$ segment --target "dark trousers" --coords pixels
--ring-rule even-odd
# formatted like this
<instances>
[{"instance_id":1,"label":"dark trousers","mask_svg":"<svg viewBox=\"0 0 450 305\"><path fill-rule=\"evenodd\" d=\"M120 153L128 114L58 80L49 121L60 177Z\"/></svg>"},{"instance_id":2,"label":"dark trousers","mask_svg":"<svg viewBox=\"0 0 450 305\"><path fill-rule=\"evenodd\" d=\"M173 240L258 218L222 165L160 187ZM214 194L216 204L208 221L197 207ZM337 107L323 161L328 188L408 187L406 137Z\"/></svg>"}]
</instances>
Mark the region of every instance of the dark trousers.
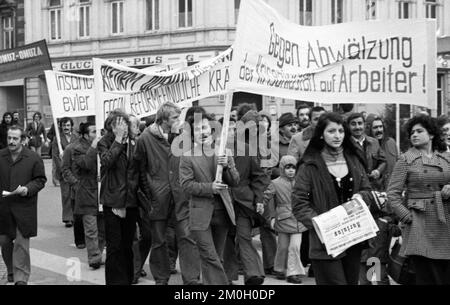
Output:
<instances>
[{"instance_id":1,"label":"dark trousers","mask_svg":"<svg viewBox=\"0 0 450 305\"><path fill-rule=\"evenodd\" d=\"M173 215L170 220L169 219L168 226L166 232L166 239L169 253L170 265L170 270L176 270L176 262L178 258L178 250L179 252L176 233L176 222L175 215Z\"/></svg>"},{"instance_id":2,"label":"dark trousers","mask_svg":"<svg viewBox=\"0 0 450 305\"><path fill-rule=\"evenodd\" d=\"M276 254L277 248L277 242L275 234L268 228L263 226L262 225L259 229L260 233L260 237L262 249L263 265L265 270L270 269L274 267L274 262Z\"/></svg>"},{"instance_id":3,"label":"dark trousers","mask_svg":"<svg viewBox=\"0 0 450 305\"><path fill-rule=\"evenodd\" d=\"M85 234L83 220L83 215L75 215L74 213L73 218L73 226L74 238L74 242L76 246L80 245L85 244ZM73 211L74 209L75 203L75 199L71 199L71 207Z\"/></svg>"},{"instance_id":4,"label":"dark trousers","mask_svg":"<svg viewBox=\"0 0 450 305\"><path fill-rule=\"evenodd\" d=\"M264 270L261 258L254 245L252 239L252 222L249 216L243 216L238 214L236 225L237 247L239 254L243 267L244 275L244 281L246 282L249 278L259 276L265 276Z\"/></svg>"},{"instance_id":5,"label":"dark trousers","mask_svg":"<svg viewBox=\"0 0 450 305\"><path fill-rule=\"evenodd\" d=\"M416 285L450 285L450 260L443 260L431 259L421 256L410 256L413 265L416 272Z\"/></svg>"},{"instance_id":6,"label":"dark trousers","mask_svg":"<svg viewBox=\"0 0 450 305\"><path fill-rule=\"evenodd\" d=\"M223 253L230 224L226 210L215 210L212 217L210 225L205 231L190 231L197 244L201 259L201 264L203 284L208 285L228 285L228 279L223 267Z\"/></svg>"},{"instance_id":7,"label":"dark trousers","mask_svg":"<svg viewBox=\"0 0 450 305\"><path fill-rule=\"evenodd\" d=\"M233 226L229 231L227 235L225 248L224 251L224 261L223 265L229 281L237 281L239 277L239 271L241 264L239 257L238 252L236 245L236 228Z\"/></svg>"},{"instance_id":8,"label":"dark trousers","mask_svg":"<svg viewBox=\"0 0 450 305\"><path fill-rule=\"evenodd\" d=\"M301 261L303 265L303 266L307 267L306 266L311 263L311 261L309 258L309 232L306 234L302 234L302 242L300 251Z\"/></svg>"},{"instance_id":9,"label":"dark trousers","mask_svg":"<svg viewBox=\"0 0 450 305\"><path fill-rule=\"evenodd\" d=\"M134 271L133 264L133 253L132 249L133 243L133 238L135 234L138 212L137 208L127 208L125 218L121 218L115 215L110 207L104 207L105 234L106 246L107 250L106 255L105 271L106 285L131 285L133 280Z\"/></svg>"},{"instance_id":10,"label":"dark trousers","mask_svg":"<svg viewBox=\"0 0 450 305\"><path fill-rule=\"evenodd\" d=\"M6 239L1 241L1 249L2 257L6 266L8 275L13 275L13 255L14 243L13 241L5 238Z\"/></svg>"},{"instance_id":11,"label":"dark trousers","mask_svg":"<svg viewBox=\"0 0 450 305\"><path fill-rule=\"evenodd\" d=\"M168 226L168 220L152 220L150 223L151 234L152 238L152 242L150 256L150 268L152 275L155 280L156 284L167 284L169 280L170 276L170 263L169 252L167 243L166 239L166 235Z\"/></svg>"},{"instance_id":12,"label":"dark trousers","mask_svg":"<svg viewBox=\"0 0 450 305\"><path fill-rule=\"evenodd\" d=\"M139 209L140 214L137 222L138 228L137 235L133 246L134 260L135 261L134 268L135 277L140 277L140 273L144 266L148 256L150 252L152 239L151 237L150 222L149 218L142 209Z\"/></svg>"},{"instance_id":13,"label":"dark trousers","mask_svg":"<svg viewBox=\"0 0 450 305\"><path fill-rule=\"evenodd\" d=\"M176 227L176 235L179 253L179 258L180 266L183 282L186 285L193 285L198 284L200 280L201 264L200 255L196 243L193 239L189 230L189 218L185 219L177 222Z\"/></svg>"},{"instance_id":14,"label":"dark trousers","mask_svg":"<svg viewBox=\"0 0 450 305\"><path fill-rule=\"evenodd\" d=\"M340 259L328 260L318 260L312 259L312 265L317 285L358 285L359 274L360 270L361 249L358 245L357 247L352 247L346 251L346 256Z\"/></svg>"}]
</instances>

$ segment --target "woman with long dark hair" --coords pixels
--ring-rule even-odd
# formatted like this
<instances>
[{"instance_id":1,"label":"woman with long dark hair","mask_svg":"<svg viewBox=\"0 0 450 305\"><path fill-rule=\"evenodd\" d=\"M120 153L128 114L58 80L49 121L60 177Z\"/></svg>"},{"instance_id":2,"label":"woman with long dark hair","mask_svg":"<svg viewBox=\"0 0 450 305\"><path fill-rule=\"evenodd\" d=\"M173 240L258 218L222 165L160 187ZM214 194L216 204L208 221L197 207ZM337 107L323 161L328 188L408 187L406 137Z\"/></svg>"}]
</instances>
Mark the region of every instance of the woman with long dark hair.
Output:
<instances>
[{"instance_id":1,"label":"woman with long dark hair","mask_svg":"<svg viewBox=\"0 0 450 305\"><path fill-rule=\"evenodd\" d=\"M324 213L350 200L357 193L361 194L368 205L371 203L370 184L364 168L355 151L350 139L351 135L341 116L335 113L325 113L320 118L311 141L300 162L292 197L293 211L295 217L309 229L309 253L317 285L357 285L360 265L361 252L365 243L354 245L338 256L334 258L328 255L324 244L322 244L312 224L312 218Z\"/></svg>"},{"instance_id":2,"label":"woman with long dark hair","mask_svg":"<svg viewBox=\"0 0 450 305\"><path fill-rule=\"evenodd\" d=\"M394 212L405 226L402 233L403 241L400 254L411 258L416 274L416 284L422 285L427 284L450 284L450 219L449 211L450 197L450 158L435 119L424 115L419 115L409 120L406 127L412 146L408 151L401 156L393 171L388 189L388 201Z\"/></svg>"}]
</instances>

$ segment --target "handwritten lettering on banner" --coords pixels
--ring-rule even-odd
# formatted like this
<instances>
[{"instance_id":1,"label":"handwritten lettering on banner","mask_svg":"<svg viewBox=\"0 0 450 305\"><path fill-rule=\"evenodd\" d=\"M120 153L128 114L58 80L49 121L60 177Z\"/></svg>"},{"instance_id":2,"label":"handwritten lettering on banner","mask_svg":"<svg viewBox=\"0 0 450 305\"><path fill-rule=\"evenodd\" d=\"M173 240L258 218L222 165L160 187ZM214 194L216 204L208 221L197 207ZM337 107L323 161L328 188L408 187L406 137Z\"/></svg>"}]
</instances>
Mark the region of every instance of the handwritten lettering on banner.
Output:
<instances>
[{"instance_id":1,"label":"handwritten lettering on banner","mask_svg":"<svg viewBox=\"0 0 450 305\"><path fill-rule=\"evenodd\" d=\"M229 69L232 58L232 49L228 50L214 58L203 61L195 65L180 69L156 74L148 71L144 71L123 66L99 59L94 59L94 74L97 98L100 104L97 114L99 122L104 120L112 110L119 108L140 118L155 114L160 105L166 102L173 102L182 106L187 106L193 101L212 96L226 93L230 79Z\"/></svg>"},{"instance_id":2,"label":"handwritten lettering on banner","mask_svg":"<svg viewBox=\"0 0 450 305\"><path fill-rule=\"evenodd\" d=\"M314 27L297 25L284 18L262 0L247 0L242 3L234 50L234 58L230 88L259 94L327 103L405 103L434 108L436 104L436 44L434 20L409 20L371 21Z\"/></svg>"},{"instance_id":3,"label":"handwritten lettering on banner","mask_svg":"<svg viewBox=\"0 0 450 305\"><path fill-rule=\"evenodd\" d=\"M78 117L91 116L95 115L94 80L93 76L87 76L61 72L55 71L45 71L46 80L48 89L51 107L54 118L71 117Z\"/></svg>"}]
</instances>

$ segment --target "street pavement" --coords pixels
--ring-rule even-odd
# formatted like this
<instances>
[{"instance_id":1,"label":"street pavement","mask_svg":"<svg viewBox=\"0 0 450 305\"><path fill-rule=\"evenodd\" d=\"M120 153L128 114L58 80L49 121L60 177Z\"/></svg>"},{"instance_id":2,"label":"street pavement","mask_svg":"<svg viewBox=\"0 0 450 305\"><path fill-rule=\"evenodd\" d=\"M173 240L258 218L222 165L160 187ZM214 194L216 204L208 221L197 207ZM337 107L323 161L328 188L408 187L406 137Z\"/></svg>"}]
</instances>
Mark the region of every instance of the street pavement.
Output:
<instances>
[{"instance_id":1,"label":"street pavement","mask_svg":"<svg viewBox=\"0 0 450 305\"><path fill-rule=\"evenodd\" d=\"M46 187L39 193L38 206L38 236L31 239L31 261L32 267L29 285L105 285L104 272L104 267L94 271L89 268L87 261L87 254L86 249L77 249L74 244L73 229L65 227L61 219L62 214L60 188L52 185L51 168L51 160L44 160L47 179ZM147 259L147 263L144 268L148 275L144 278L141 278L138 285L154 285L154 281L150 272ZM264 285L292 285L283 280L278 280L270 276L266 278ZM181 285L182 281L178 262L177 267L178 273L170 277L169 285ZM0 257L0 285L6 284L6 269ZM315 285L314 279L305 277L302 285ZM255 244L259 251L261 248L258 234L254 239ZM243 277L240 276L239 280L233 283L237 285L243 285Z\"/></svg>"}]
</instances>

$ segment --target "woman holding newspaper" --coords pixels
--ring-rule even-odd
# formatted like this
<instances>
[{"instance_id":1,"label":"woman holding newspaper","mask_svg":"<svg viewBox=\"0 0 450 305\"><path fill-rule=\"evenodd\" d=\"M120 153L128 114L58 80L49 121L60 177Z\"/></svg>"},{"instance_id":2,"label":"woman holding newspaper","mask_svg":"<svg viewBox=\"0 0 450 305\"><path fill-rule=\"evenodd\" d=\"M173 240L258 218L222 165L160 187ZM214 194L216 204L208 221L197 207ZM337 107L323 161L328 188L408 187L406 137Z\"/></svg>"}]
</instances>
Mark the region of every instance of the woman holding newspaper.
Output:
<instances>
[{"instance_id":1,"label":"woman holding newspaper","mask_svg":"<svg viewBox=\"0 0 450 305\"><path fill-rule=\"evenodd\" d=\"M400 157L393 171L388 189L388 197L390 205L397 216L404 225L402 232L403 241L400 254L410 258L416 272L416 284L422 285L437 284L450 285L450 217L449 213L450 195L450 155L446 152L447 148L436 124L436 120L426 115L421 115L410 119L406 126L411 141L412 147Z\"/></svg>"},{"instance_id":2,"label":"woman holding newspaper","mask_svg":"<svg viewBox=\"0 0 450 305\"><path fill-rule=\"evenodd\" d=\"M313 218L349 201L358 193L372 209L382 209L382 204L370 193L370 184L363 166L357 156L355 149L350 140L350 133L341 116L335 113L327 113L321 116L312 139L300 163L292 197L293 211L296 218L308 228L310 241L309 252L317 285L357 285L361 252L366 243L359 243L347 249L340 254L334 257L328 254L326 247L321 241L313 226Z\"/></svg>"}]
</instances>

